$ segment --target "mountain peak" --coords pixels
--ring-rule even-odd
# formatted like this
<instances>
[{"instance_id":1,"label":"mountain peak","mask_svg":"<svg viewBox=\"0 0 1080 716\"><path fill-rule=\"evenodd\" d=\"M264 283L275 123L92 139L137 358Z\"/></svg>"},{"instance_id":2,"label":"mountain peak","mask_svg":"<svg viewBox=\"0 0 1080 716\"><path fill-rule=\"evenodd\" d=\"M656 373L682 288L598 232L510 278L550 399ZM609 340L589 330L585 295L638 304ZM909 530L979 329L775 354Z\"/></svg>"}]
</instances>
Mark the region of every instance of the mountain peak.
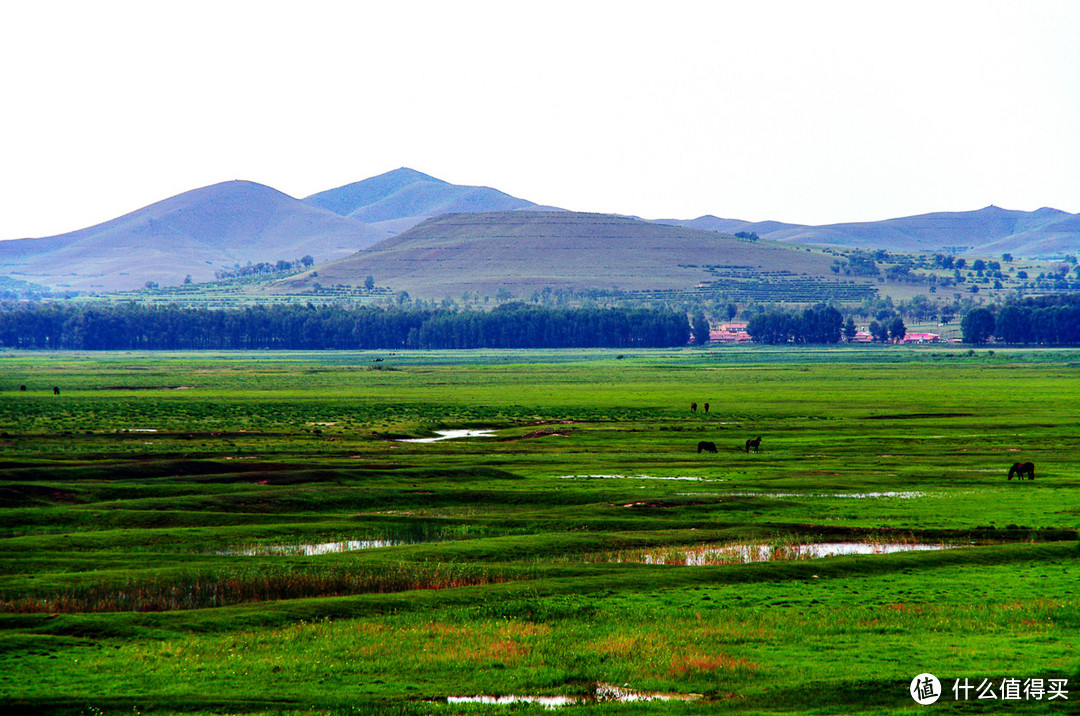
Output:
<instances>
[{"instance_id":1,"label":"mountain peak","mask_svg":"<svg viewBox=\"0 0 1080 716\"><path fill-rule=\"evenodd\" d=\"M399 168L371 178L372 179L387 178L416 181L427 181L442 184L448 183L425 173L406 167Z\"/></svg>"},{"instance_id":2,"label":"mountain peak","mask_svg":"<svg viewBox=\"0 0 1080 716\"><path fill-rule=\"evenodd\" d=\"M413 169L402 167L392 171L308 196L303 201L309 204L346 216L362 208L403 190L411 186L419 185L450 186L445 182Z\"/></svg>"},{"instance_id":3,"label":"mountain peak","mask_svg":"<svg viewBox=\"0 0 1080 716\"><path fill-rule=\"evenodd\" d=\"M305 203L366 223L394 222L396 231L404 230L429 217L445 213L498 211L533 208L534 204L491 188L451 184L410 168L403 167L374 177L312 195L304 199Z\"/></svg>"}]
</instances>

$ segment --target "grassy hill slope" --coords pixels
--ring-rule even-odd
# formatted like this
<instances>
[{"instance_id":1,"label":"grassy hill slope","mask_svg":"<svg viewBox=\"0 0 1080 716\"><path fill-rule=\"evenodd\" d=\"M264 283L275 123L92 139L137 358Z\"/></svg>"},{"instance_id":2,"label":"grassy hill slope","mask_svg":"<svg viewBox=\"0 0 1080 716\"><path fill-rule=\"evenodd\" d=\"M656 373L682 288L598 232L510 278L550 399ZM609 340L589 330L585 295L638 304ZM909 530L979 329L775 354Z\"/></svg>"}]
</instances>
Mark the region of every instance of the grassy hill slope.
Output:
<instances>
[{"instance_id":1,"label":"grassy hill slope","mask_svg":"<svg viewBox=\"0 0 1080 716\"><path fill-rule=\"evenodd\" d=\"M473 214L456 214L431 218L413 229L346 258L276 282L271 290L289 293L308 292L316 287L358 286L370 275L379 284L406 291L414 298L458 297L465 291L494 296L501 290L520 298L546 288L577 291L594 289L632 294L655 292L726 292L760 288L763 283L783 283L789 291L802 287L805 300L829 300L831 290L869 294L874 290L865 279L838 278L829 271L833 258L820 252L763 241L750 241L712 232L673 227L618 216L566 212L514 211Z\"/></svg>"}]
</instances>

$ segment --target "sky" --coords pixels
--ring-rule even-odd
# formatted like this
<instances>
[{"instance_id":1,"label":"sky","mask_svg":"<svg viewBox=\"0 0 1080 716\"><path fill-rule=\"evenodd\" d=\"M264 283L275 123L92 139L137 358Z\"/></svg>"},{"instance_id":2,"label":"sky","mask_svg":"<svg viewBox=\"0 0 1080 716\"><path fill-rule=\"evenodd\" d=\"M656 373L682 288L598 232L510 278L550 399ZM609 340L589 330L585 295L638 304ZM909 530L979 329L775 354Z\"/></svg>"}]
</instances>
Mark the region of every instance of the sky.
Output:
<instances>
[{"instance_id":1,"label":"sky","mask_svg":"<svg viewBox=\"0 0 1080 716\"><path fill-rule=\"evenodd\" d=\"M877 220L936 211L965 211L992 205L1028 211L1045 206L1080 213L1080 1L919 0L619 1L428 2L187 0L66 2L39 0L0 7L0 240L53 235L93 225L187 190L237 178L263 183L298 198L406 166L456 184L485 185L540 204L653 218L720 217L813 224Z\"/></svg>"}]
</instances>

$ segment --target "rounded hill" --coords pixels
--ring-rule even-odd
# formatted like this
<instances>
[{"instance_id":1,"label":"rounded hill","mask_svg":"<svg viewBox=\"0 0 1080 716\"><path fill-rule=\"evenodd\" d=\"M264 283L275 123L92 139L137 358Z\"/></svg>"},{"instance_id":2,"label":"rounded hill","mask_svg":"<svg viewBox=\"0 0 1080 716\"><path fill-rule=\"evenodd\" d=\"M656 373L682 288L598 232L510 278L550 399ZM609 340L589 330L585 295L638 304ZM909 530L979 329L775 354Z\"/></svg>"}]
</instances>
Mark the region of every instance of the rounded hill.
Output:
<instances>
[{"instance_id":1,"label":"rounded hill","mask_svg":"<svg viewBox=\"0 0 1080 716\"><path fill-rule=\"evenodd\" d=\"M412 229L338 261L275 283L272 290L303 293L316 287L361 286L369 275L379 284L406 291L414 298L438 299L459 296L465 291L494 296L502 290L518 298L546 288L578 291L592 289L628 293L705 291L765 280L815 282L825 280L846 286L865 283L835 280L830 271L832 258L806 248L654 223L612 215L567 212L513 211L444 215L427 220Z\"/></svg>"}]
</instances>

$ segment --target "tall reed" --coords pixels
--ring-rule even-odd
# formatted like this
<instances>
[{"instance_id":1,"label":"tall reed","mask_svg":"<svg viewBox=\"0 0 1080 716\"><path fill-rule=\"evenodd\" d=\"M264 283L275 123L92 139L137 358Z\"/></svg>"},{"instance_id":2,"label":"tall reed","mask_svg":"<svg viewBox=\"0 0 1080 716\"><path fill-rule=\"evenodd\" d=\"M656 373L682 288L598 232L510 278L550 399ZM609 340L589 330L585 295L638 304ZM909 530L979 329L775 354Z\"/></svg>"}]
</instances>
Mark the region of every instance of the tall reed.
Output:
<instances>
[{"instance_id":1,"label":"tall reed","mask_svg":"<svg viewBox=\"0 0 1080 716\"><path fill-rule=\"evenodd\" d=\"M427 562L398 563L381 566L336 566L276 565L212 571L163 574L146 579L130 579L122 583L79 585L63 591L15 596L0 595L0 613L69 613L135 611L166 611L217 607L248 602L372 593L387 593L424 589L441 589L494 583L530 578L527 573L520 571L494 570L487 567L457 563Z\"/></svg>"}]
</instances>

